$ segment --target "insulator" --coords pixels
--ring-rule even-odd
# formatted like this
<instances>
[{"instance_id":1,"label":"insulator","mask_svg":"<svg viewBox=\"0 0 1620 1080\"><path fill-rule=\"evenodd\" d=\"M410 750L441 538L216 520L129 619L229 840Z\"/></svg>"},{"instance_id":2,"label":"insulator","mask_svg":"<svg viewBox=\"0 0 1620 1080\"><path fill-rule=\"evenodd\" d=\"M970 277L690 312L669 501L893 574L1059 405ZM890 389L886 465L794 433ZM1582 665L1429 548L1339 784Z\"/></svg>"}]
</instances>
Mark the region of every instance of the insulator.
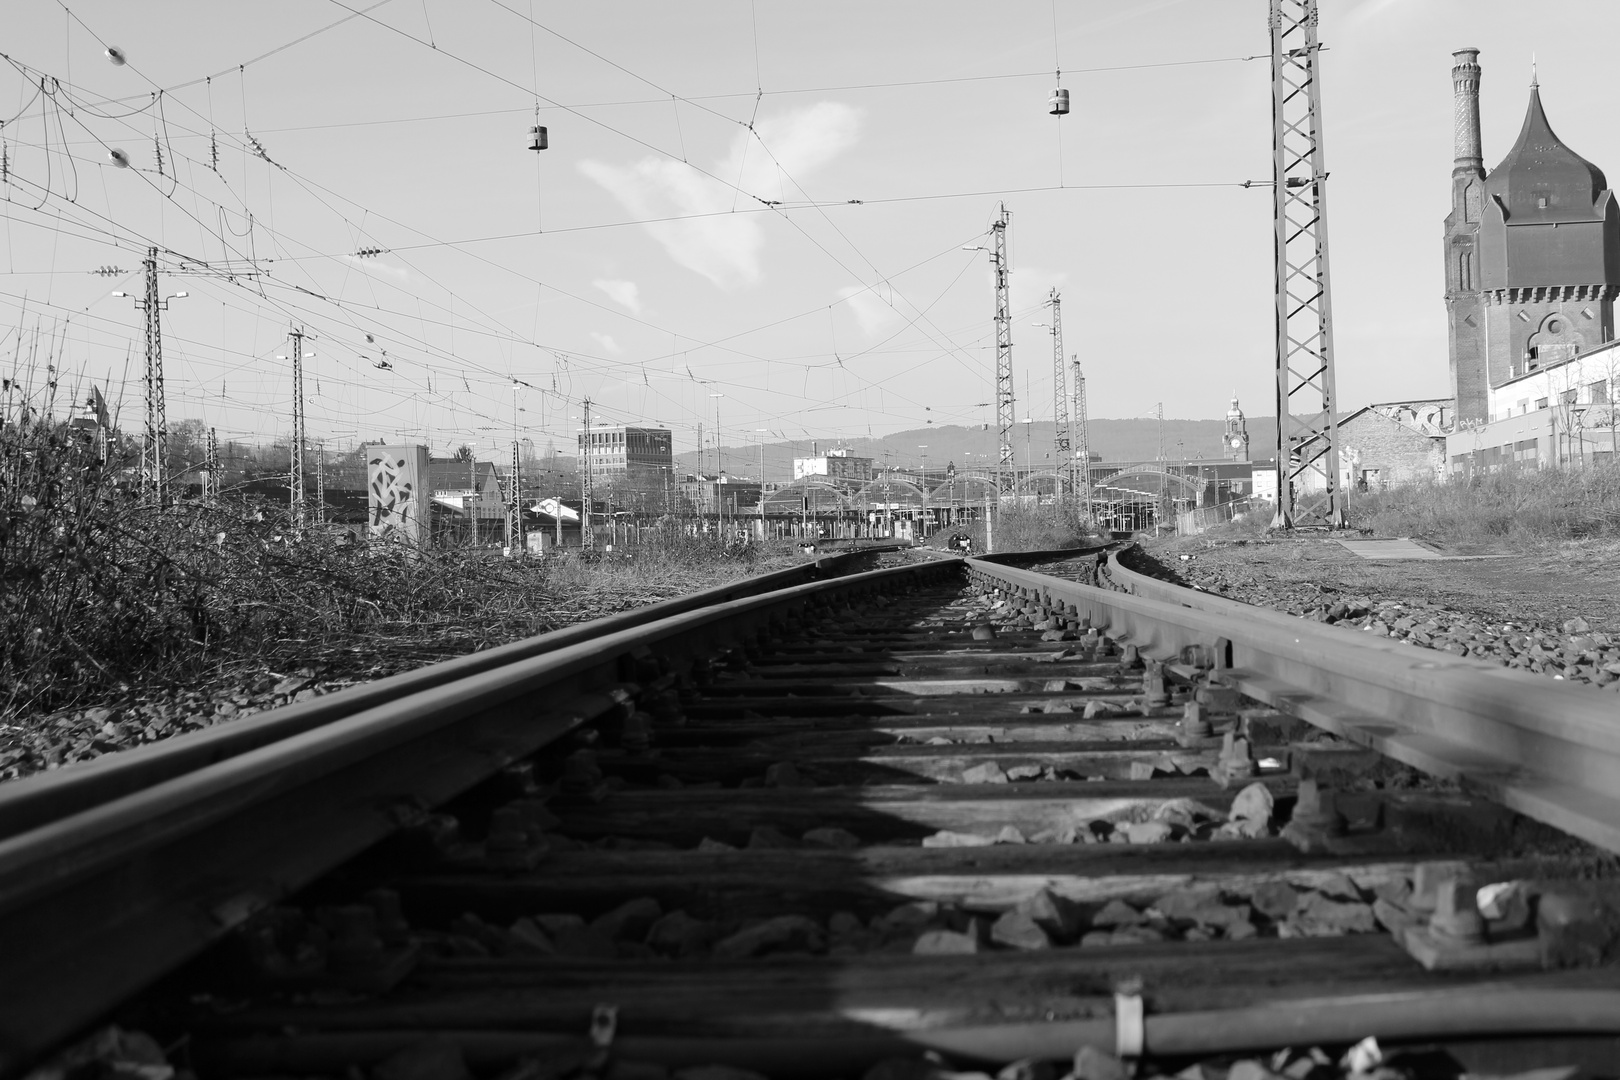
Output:
<instances>
[{"instance_id":1,"label":"insulator","mask_svg":"<svg viewBox=\"0 0 1620 1080\"><path fill-rule=\"evenodd\" d=\"M1067 115L1070 111L1070 105L1069 90L1060 87L1054 90L1050 98L1050 114L1058 116Z\"/></svg>"},{"instance_id":2,"label":"insulator","mask_svg":"<svg viewBox=\"0 0 1620 1080\"><path fill-rule=\"evenodd\" d=\"M540 125L530 127L531 135L531 144L529 149L533 151L542 151L548 149L548 136L547 127Z\"/></svg>"}]
</instances>

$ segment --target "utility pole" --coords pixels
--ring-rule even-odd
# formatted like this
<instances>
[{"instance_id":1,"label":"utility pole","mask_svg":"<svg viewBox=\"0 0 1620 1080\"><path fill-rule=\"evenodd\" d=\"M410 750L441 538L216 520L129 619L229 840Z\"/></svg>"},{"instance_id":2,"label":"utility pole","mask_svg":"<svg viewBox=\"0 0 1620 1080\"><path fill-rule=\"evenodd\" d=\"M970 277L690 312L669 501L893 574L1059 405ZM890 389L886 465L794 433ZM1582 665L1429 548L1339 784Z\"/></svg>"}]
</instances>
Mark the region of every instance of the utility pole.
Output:
<instances>
[{"instance_id":1,"label":"utility pole","mask_svg":"<svg viewBox=\"0 0 1620 1080\"><path fill-rule=\"evenodd\" d=\"M1326 199L1319 79L1316 68L1319 45L1317 0L1270 0L1269 23L1271 50L1274 167L1273 186L1275 275L1275 367L1278 426L1276 461L1278 495L1273 528L1311 525L1341 528L1347 525L1345 497L1340 487Z\"/></svg>"},{"instance_id":2,"label":"utility pole","mask_svg":"<svg viewBox=\"0 0 1620 1080\"><path fill-rule=\"evenodd\" d=\"M167 424L162 355L160 312L167 309L171 299L187 297L187 292L181 291L164 298L159 297L157 270L158 248L148 248L148 257L144 260L145 276L145 298L134 300L136 308L145 312L145 350L146 356L145 389L146 420L141 465L143 495L148 502L159 507L164 505L167 497L166 460ZM112 296L125 297L126 293L117 290Z\"/></svg>"},{"instance_id":3,"label":"utility pole","mask_svg":"<svg viewBox=\"0 0 1620 1080\"><path fill-rule=\"evenodd\" d=\"M218 444L216 430L210 426L207 434L206 445L205 470L203 474L203 497L205 501L213 501L219 498L220 488Z\"/></svg>"},{"instance_id":4,"label":"utility pole","mask_svg":"<svg viewBox=\"0 0 1620 1080\"><path fill-rule=\"evenodd\" d=\"M594 539L591 529L592 505L593 500L591 467L592 453L591 401L588 397L583 400L582 422L584 426L583 447L581 455L581 492L582 498L581 521L581 550L590 550L594 548Z\"/></svg>"},{"instance_id":5,"label":"utility pole","mask_svg":"<svg viewBox=\"0 0 1620 1080\"><path fill-rule=\"evenodd\" d=\"M1158 428L1157 461L1162 462L1166 460L1165 453L1163 402L1156 404L1155 415L1158 422Z\"/></svg>"},{"instance_id":6,"label":"utility pole","mask_svg":"<svg viewBox=\"0 0 1620 1080\"><path fill-rule=\"evenodd\" d=\"M1086 391L1086 380L1077 354L1071 357L1074 374L1073 384L1075 433L1074 444L1074 484L1079 495L1080 521L1089 524L1092 520L1091 490L1089 461L1088 405Z\"/></svg>"},{"instance_id":7,"label":"utility pole","mask_svg":"<svg viewBox=\"0 0 1620 1080\"><path fill-rule=\"evenodd\" d=\"M1003 203L999 217L992 227L993 239L992 256L995 268L996 311L995 320L997 345L996 364L996 401L999 450L997 481L998 490L1004 494L1013 489L1016 483L1016 469L1012 439L1012 432L1015 421L1015 399L1013 379L1008 260L1006 246L1006 233L1010 218Z\"/></svg>"}]
</instances>

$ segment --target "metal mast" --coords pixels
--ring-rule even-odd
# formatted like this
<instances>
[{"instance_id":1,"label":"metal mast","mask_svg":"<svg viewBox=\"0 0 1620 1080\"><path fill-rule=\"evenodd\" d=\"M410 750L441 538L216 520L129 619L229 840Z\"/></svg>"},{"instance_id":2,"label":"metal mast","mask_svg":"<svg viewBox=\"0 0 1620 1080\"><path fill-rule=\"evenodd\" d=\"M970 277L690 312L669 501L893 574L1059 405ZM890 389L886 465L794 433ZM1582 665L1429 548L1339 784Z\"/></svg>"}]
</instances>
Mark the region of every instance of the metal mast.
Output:
<instances>
[{"instance_id":1,"label":"metal mast","mask_svg":"<svg viewBox=\"0 0 1620 1080\"><path fill-rule=\"evenodd\" d=\"M1278 498L1272 527L1286 528L1305 525L1345 528L1346 510L1339 474L1324 162L1317 55L1318 10L1316 0L1270 0L1270 14L1274 159L1275 357L1278 434L1276 457Z\"/></svg>"},{"instance_id":2,"label":"metal mast","mask_svg":"<svg viewBox=\"0 0 1620 1080\"><path fill-rule=\"evenodd\" d=\"M1054 287L1050 294L1052 313L1054 402L1055 442L1054 465L1060 477L1057 487L1057 499L1061 503L1063 495L1061 476L1064 460L1070 456L1071 448L1066 379L1064 360L1060 303L1060 294ZM1071 489L1074 482L1071 476Z\"/></svg>"},{"instance_id":3,"label":"metal mast","mask_svg":"<svg viewBox=\"0 0 1620 1080\"><path fill-rule=\"evenodd\" d=\"M205 470L203 474L203 498L208 501L216 500L219 496L220 486L218 444L216 430L210 426L207 434Z\"/></svg>"},{"instance_id":4,"label":"metal mast","mask_svg":"<svg viewBox=\"0 0 1620 1080\"><path fill-rule=\"evenodd\" d=\"M512 450L507 511L507 543L510 556L514 558L520 557L524 544L524 532L521 509L520 444L515 438L512 443Z\"/></svg>"},{"instance_id":5,"label":"metal mast","mask_svg":"<svg viewBox=\"0 0 1620 1080\"><path fill-rule=\"evenodd\" d=\"M146 402L146 427L142 461L143 486L152 502L161 507L166 502L167 488L165 472L167 427L161 340L160 312L164 304L158 295L157 250L155 246L150 248L145 262L145 297L142 303L146 316L146 367L145 380Z\"/></svg>"},{"instance_id":6,"label":"metal mast","mask_svg":"<svg viewBox=\"0 0 1620 1080\"><path fill-rule=\"evenodd\" d=\"M317 444L316 477L316 498L315 519L317 524L324 524L326 520L325 489L324 458L324 440L319 440Z\"/></svg>"},{"instance_id":7,"label":"metal mast","mask_svg":"<svg viewBox=\"0 0 1620 1080\"><path fill-rule=\"evenodd\" d=\"M293 420L292 443L290 451L290 507L294 525L302 526L305 521L304 459L305 425L303 383L303 330L296 328L291 331L292 348L293 402Z\"/></svg>"},{"instance_id":8,"label":"metal mast","mask_svg":"<svg viewBox=\"0 0 1620 1080\"><path fill-rule=\"evenodd\" d=\"M1012 432L1015 422L1015 397L1013 380L1008 261L1006 248L1007 210L1002 203L999 217L992 227L994 247L992 253L995 268L997 353L996 358L996 404L999 435L999 453L996 478L998 490L1002 493L1012 492L1016 483L1016 467L1014 457Z\"/></svg>"},{"instance_id":9,"label":"metal mast","mask_svg":"<svg viewBox=\"0 0 1620 1080\"><path fill-rule=\"evenodd\" d=\"M1089 468L1088 408L1085 376L1077 355L1071 357L1074 374L1073 382L1075 431L1074 442L1074 469L1072 482L1079 495L1080 521L1088 523L1092 520L1091 487Z\"/></svg>"},{"instance_id":10,"label":"metal mast","mask_svg":"<svg viewBox=\"0 0 1620 1080\"><path fill-rule=\"evenodd\" d=\"M590 400L587 396L583 401L583 410L582 419L584 427L583 447L581 455L581 493L582 497L581 520L581 546L584 551L594 548L594 538L591 531L592 503L592 487L591 464L592 438Z\"/></svg>"}]
</instances>

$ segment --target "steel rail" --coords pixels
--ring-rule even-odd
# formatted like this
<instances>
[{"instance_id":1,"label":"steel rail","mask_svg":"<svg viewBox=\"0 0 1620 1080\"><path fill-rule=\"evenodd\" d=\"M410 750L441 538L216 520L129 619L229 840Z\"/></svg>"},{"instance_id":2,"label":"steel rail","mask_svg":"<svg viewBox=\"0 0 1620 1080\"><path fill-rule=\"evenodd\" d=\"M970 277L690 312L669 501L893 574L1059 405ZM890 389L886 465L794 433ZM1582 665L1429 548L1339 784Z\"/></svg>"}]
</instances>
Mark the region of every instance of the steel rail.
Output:
<instances>
[{"instance_id":1,"label":"steel rail","mask_svg":"<svg viewBox=\"0 0 1620 1080\"><path fill-rule=\"evenodd\" d=\"M1606 849L1620 853L1620 714L1614 698L1595 688L1566 683L1468 658L1430 651L1297 618L1160 582L1122 567L1115 552L1105 572L1119 592L969 558L970 572L980 581L1054 604L1068 605L1116 640L1137 645L1142 654L1166 661L1183 676L1197 672L1200 665L1184 661L1191 645L1208 651L1225 680L1245 694L1353 742L1435 775L1455 779L1467 790Z\"/></svg>"},{"instance_id":2,"label":"steel rail","mask_svg":"<svg viewBox=\"0 0 1620 1080\"><path fill-rule=\"evenodd\" d=\"M810 562L649 605L423 667L185 735L0 784L0 838L11 836L184 774L402 698L485 671L677 615L846 573L869 555L898 550L906 545L888 544L829 555Z\"/></svg>"},{"instance_id":3,"label":"steel rail","mask_svg":"<svg viewBox=\"0 0 1620 1080\"><path fill-rule=\"evenodd\" d=\"M725 600L613 632L577 635L571 643L494 663L447 662L437 676L336 719L278 738L0 839L0 1077L17 1074L58 1043L254 914L359 853L408 821L587 723L630 710L650 670L709 656L836 594L862 595L957 571L954 563L925 563L800 584L760 595Z\"/></svg>"}]
</instances>

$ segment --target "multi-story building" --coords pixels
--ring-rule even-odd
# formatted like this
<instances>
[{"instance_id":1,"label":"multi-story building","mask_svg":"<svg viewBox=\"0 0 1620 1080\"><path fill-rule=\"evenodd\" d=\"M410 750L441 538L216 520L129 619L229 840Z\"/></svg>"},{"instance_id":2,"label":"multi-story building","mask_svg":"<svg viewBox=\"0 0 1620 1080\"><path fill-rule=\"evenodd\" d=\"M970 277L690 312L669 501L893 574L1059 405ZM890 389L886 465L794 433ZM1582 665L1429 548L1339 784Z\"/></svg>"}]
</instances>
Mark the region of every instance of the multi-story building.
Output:
<instances>
[{"instance_id":1,"label":"multi-story building","mask_svg":"<svg viewBox=\"0 0 1620 1080\"><path fill-rule=\"evenodd\" d=\"M582 470L588 461L593 484L627 481L642 484L662 485L671 479L673 470L672 433L667 429L626 426L596 426L588 433L581 433L578 440Z\"/></svg>"}]
</instances>

